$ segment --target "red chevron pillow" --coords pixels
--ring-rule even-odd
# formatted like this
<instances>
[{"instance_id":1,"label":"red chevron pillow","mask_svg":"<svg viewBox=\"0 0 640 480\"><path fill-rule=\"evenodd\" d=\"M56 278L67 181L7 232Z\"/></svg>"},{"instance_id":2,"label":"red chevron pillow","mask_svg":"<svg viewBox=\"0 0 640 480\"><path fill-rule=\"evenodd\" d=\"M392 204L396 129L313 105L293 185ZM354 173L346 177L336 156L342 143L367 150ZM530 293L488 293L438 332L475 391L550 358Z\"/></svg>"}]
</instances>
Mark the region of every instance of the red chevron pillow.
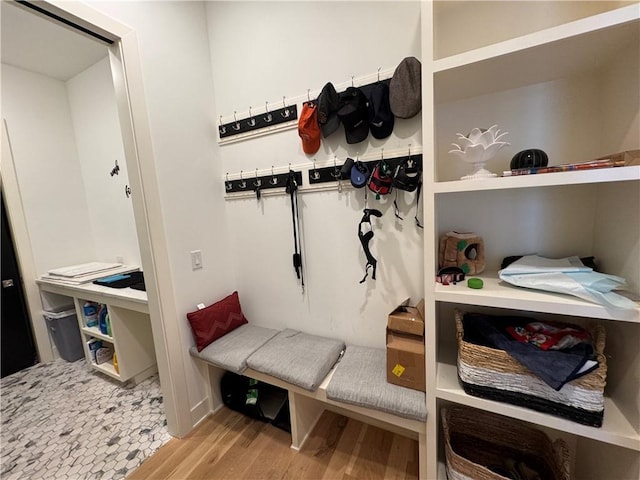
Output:
<instances>
[{"instance_id":1,"label":"red chevron pillow","mask_svg":"<svg viewBox=\"0 0 640 480\"><path fill-rule=\"evenodd\" d=\"M242 313L237 290L230 295L223 299L203 309L187 313L187 317L191 326L196 343L197 350L200 352L212 342L244 324L249 323Z\"/></svg>"}]
</instances>

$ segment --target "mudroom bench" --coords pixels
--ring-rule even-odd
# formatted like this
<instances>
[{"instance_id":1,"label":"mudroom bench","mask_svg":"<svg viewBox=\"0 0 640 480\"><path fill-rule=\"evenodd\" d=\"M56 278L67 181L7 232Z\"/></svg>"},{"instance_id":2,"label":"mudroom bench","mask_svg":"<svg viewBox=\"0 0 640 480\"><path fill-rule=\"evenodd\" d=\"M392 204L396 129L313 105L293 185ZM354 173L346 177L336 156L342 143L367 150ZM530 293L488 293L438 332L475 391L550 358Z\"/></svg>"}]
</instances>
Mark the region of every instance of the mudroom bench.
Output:
<instances>
[{"instance_id":1,"label":"mudroom bench","mask_svg":"<svg viewBox=\"0 0 640 480\"><path fill-rule=\"evenodd\" d=\"M207 363L209 376L208 387L211 412L215 411L223 405L219 385L226 370L287 390L288 394L292 442L291 448L298 450L302 447L324 410L329 410L419 441L420 477L425 479L426 469L424 462L426 451L426 402L424 393L390 384L386 380L386 350L344 344L340 341L288 329L280 331L246 324L216 340L200 352L192 346L190 355Z\"/></svg>"}]
</instances>

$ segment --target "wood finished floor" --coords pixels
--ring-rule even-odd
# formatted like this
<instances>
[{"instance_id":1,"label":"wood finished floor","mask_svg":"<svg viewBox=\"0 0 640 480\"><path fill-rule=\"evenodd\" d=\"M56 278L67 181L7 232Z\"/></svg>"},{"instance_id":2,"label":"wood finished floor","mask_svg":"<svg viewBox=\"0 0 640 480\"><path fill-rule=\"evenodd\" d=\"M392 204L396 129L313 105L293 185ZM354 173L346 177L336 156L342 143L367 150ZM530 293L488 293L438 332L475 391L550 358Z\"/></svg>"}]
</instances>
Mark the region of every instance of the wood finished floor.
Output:
<instances>
[{"instance_id":1,"label":"wood finished floor","mask_svg":"<svg viewBox=\"0 0 640 480\"><path fill-rule=\"evenodd\" d=\"M301 451L297 452L290 448L291 439L288 433L269 424L250 419L225 407L202 423L184 439L172 439L149 458L135 471L126 478L130 480L146 480L275 479L342 479L346 480L385 479L418 479L418 442L331 412L325 411Z\"/></svg>"}]
</instances>

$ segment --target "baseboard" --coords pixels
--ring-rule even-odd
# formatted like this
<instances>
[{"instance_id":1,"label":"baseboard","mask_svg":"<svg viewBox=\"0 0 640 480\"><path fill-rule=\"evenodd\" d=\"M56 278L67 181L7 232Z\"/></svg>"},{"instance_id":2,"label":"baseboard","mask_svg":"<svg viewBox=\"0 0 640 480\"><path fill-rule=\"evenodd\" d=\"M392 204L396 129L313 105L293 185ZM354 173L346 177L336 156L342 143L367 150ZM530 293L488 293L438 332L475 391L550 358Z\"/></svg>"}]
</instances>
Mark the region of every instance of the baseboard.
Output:
<instances>
[{"instance_id":1,"label":"baseboard","mask_svg":"<svg viewBox=\"0 0 640 480\"><path fill-rule=\"evenodd\" d=\"M209 402L207 398L204 398L193 407L190 412L192 421L193 429L212 413L209 407Z\"/></svg>"}]
</instances>

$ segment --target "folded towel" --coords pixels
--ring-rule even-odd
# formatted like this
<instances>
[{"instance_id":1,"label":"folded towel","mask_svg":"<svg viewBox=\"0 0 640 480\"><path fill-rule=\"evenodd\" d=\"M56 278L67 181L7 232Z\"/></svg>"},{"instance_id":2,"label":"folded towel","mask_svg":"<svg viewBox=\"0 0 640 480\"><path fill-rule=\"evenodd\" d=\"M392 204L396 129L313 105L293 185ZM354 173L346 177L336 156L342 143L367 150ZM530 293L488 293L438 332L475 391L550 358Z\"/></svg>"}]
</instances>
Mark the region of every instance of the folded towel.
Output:
<instances>
[{"instance_id":1,"label":"folded towel","mask_svg":"<svg viewBox=\"0 0 640 480\"><path fill-rule=\"evenodd\" d=\"M589 342L582 342L564 350L543 350L531 343L522 343L511 337L507 331L509 327L523 327L527 324L536 321L528 318L507 316L502 317L470 313L466 313L463 319L465 341L471 343L504 350L516 360L525 366L556 391L561 389L564 384L590 372L598 367L598 362L593 360L594 352L593 345Z\"/></svg>"}]
</instances>

